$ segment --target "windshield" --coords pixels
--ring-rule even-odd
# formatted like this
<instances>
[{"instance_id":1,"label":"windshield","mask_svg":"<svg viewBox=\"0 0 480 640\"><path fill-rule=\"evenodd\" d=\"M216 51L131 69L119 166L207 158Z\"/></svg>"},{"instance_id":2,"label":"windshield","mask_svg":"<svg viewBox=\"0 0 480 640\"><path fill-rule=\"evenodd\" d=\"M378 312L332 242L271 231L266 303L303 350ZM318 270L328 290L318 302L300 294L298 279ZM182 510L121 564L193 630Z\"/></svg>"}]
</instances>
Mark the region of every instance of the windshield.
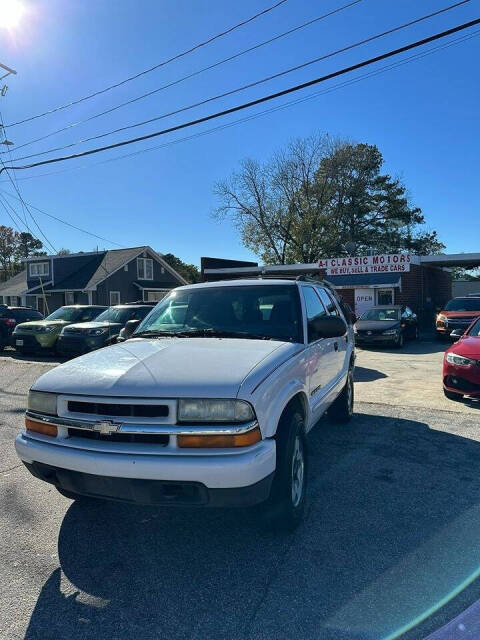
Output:
<instances>
[{"instance_id":1,"label":"windshield","mask_svg":"<svg viewBox=\"0 0 480 640\"><path fill-rule=\"evenodd\" d=\"M169 334L188 332L204 333L222 332L232 334L238 333L238 337L263 338L294 342L303 342L300 304L297 286L293 285L265 285L212 287L175 291L162 301L140 325L134 335L161 332Z\"/></svg>"},{"instance_id":2,"label":"windshield","mask_svg":"<svg viewBox=\"0 0 480 640\"><path fill-rule=\"evenodd\" d=\"M480 297L473 297L471 298L458 298L450 300L445 307L445 311L480 311Z\"/></svg>"},{"instance_id":3,"label":"windshield","mask_svg":"<svg viewBox=\"0 0 480 640\"><path fill-rule=\"evenodd\" d=\"M143 319L152 308L145 308L111 307L99 315L95 320L97 322L108 322L124 324L131 319Z\"/></svg>"},{"instance_id":4,"label":"windshield","mask_svg":"<svg viewBox=\"0 0 480 640\"><path fill-rule=\"evenodd\" d=\"M79 319L85 312L85 308L69 307L61 307L45 318L45 320L62 320L70 322L74 322Z\"/></svg>"},{"instance_id":5,"label":"windshield","mask_svg":"<svg viewBox=\"0 0 480 640\"><path fill-rule=\"evenodd\" d=\"M470 336L476 337L480 337L480 318L478 318L475 323L471 326L470 330L466 333Z\"/></svg>"},{"instance_id":6,"label":"windshield","mask_svg":"<svg viewBox=\"0 0 480 640\"><path fill-rule=\"evenodd\" d=\"M400 320L400 309L392 308L382 308L378 309L370 309L365 312L360 318L360 320L377 321L396 321Z\"/></svg>"}]
</instances>

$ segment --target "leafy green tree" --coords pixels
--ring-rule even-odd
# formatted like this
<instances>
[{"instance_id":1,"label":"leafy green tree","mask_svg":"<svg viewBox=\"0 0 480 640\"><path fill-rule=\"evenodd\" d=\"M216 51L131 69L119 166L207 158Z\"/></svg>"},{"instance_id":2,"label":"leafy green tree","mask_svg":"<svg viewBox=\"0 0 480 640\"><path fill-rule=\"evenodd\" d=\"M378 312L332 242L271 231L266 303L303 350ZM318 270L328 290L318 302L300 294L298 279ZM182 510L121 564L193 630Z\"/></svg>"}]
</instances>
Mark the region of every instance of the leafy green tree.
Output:
<instances>
[{"instance_id":1,"label":"leafy green tree","mask_svg":"<svg viewBox=\"0 0 480 640\"><path fill-rule=\"evenodd\" d=\"M185 263L180 259L172 253L164 254L163 253L162 258L184 278L187 282L191 283L200 282L200 273L198 268L194 265Z\"/></svg>"},{"instance_id":2,"label":"leafy green tree","mask_svg":"<svg viewBox=\"0 0 480 640\"><path fill-rule=\"evenodd\" d=\"M26 258L32 255L37 255L43 247L43 245L41 241L28 232L21 232L18 234L18 238L16 250L16 255L19 259Z\"/></svg>"},{"instance_id":3,"label":"leafy green tree","mask_svg":"<svg viewBox=\"0 0 480 640\"><path fill-rule=\"evenodd\" d=\"M346 247L355 247L355 253L361 255L372 249L378 253L406 251L418 254L438 253L445 247L438 239L436 232L423 230L424 219L419 208L410 205L404 185L399 180L381 172L383 158L376 145L354 144L334 139L327 135L316 135L294 141L263 165L249 158L242 162L240 168L228 179L217 183L215 191L220 203L214 214L218 219L230 218L240 231L244 245L262 258L265 263L315 262L320 258L349 254Z\"/></svg>"},{"instance_id":4,"label":"leafy green tree","mask_svg":"<svg viewBox=\"0 0 480 640\"><path fill-rule=\"evenodd\" d=\"M1 279L6 280L16 273L16 252L18 244L18 240L19 234L13 228L2 225L0 225L0 261Z\"/></svg>"}]
</instances>

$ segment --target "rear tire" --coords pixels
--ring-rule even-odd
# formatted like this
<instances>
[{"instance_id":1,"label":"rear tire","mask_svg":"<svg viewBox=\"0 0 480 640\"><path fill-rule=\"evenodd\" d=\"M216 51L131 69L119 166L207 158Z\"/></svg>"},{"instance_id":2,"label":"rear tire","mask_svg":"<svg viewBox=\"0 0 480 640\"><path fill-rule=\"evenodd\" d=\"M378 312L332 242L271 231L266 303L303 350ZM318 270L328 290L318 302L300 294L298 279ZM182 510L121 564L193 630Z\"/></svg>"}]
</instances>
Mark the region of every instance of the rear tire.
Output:
<instances>
[{"instance_id":1,"label":"rear tire","mask_svg":"<svg viewBox=\"0 0 480 640\"><path fill-rule=\"evenodd\" d=\"M304 424L304 419L299 409L294 407L286 411L280 420L276 437L276 469L269 499L262 505L266 522L269 527L286 531L293 531L302 521L305 509L307 482L307 451Z\"/></svg>"},{"instance_id":2,"label":"rear tire","mask_svg":"<svg viewBox=\"0 0 480 640\"><path fill-rule=\"evenodd\" d=\"M354 397L353 369L350 369L348 374L347 381L344 388L340 394L332 404L328 410L328 415L331 420L336 423L346 423L350 421L353 415Z\"/></svg>"}]
</instances>

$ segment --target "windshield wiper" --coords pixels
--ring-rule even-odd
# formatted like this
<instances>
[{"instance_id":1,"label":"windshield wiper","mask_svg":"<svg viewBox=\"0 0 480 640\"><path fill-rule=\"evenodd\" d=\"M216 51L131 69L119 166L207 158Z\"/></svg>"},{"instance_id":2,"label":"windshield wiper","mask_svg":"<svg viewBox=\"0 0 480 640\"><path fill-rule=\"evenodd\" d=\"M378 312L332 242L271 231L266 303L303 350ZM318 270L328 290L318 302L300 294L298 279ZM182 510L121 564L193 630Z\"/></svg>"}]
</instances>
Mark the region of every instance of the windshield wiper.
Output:
<instances>
[{"instance_id":1,"label":"windshield wiper","mask_svg":"<svg viewBox=\"0 0 480 640\"><path fill-rule=\"evenodd\" d=\"M259 334L255 334L247 332L216 329L210 328L205 329L193 329L182 331L164 331L146 330L138 333L134 333L131 337L163 337L167 336L174 337L213 337L236 338L270 340L274 338Z\"/></svg>"}]
</instances>

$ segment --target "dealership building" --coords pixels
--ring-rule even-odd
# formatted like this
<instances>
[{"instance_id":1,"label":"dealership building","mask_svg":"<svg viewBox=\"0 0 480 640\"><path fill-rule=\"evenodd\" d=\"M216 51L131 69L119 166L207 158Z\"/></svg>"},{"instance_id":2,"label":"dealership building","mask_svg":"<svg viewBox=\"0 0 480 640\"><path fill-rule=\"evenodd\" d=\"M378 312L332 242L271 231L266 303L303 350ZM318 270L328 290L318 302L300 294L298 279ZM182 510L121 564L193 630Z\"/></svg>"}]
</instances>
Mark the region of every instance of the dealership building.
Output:
<instances>
[{"instance_id":1,"label":"dealership building","mask_svg":"<svg viewBox=\"0 0 480 640\"><path fill-rule=\"evenodd\" d=\"M256 263L212 258L201 258L202 278L207 281L244 277L273 277L309 275L328 281L338 292L358 315L374 305L402 304L410 307L418 316L421 323L427 325L432 324L435 313L452 297L452 282L451 269L455 267L473 268L480 266L480 253L419 256L402 253L398 254L338 257L319 260L317 263L261 266Z\"/></svg>"}]
</instances>

